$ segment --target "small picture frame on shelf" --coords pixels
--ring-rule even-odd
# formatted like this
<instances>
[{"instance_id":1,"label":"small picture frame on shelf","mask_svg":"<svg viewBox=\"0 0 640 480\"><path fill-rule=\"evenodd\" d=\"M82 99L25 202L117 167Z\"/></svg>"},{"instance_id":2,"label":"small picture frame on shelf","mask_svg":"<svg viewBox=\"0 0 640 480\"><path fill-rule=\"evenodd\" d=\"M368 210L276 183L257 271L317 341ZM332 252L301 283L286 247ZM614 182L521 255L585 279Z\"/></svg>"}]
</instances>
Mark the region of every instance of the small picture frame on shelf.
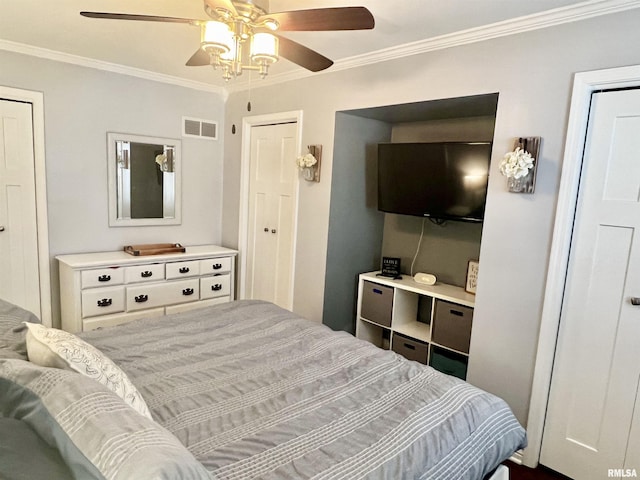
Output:
<instances>
[{"instance_id":1,"label":"small picture frame on shelf","mask_svg":"<svg viewBox=\"0 0 640 480\"><path fill-rule=\"evenodd\" d=\"M478 273L479 267L479 262L476 260L469 260L468 265L466 279L465 291L472 294L476 294L477 282Z\"/></svg>"},{"instance_id":2,"label":"small picture frame on shelf","mask_svg":"<svg viewBox=\"0 0 640 480\"><path fill-rule=\"evenodd\" d=\"M401 259L393 257L383 257L382 261L382 265L381 272L378 276L389 277L395 279L401 278L400 269L401 271Z\"/></svg>"}]
</instances>

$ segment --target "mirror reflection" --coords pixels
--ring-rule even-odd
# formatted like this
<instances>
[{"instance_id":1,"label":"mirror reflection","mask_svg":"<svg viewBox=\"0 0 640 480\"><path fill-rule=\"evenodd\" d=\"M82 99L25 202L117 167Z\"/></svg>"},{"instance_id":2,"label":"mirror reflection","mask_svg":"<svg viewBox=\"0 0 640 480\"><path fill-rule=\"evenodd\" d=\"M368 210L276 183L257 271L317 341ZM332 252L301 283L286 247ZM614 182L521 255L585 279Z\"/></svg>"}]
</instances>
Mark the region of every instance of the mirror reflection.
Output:
<instances>
[{"instance_id":1,"label":"mirror reflection","mask_svg":"<svg viewBox=\"0 0 640 480\"><path fill-rule=\"evenodd\" d=\"M109 164L110 226L180 224L180 141L167 138L108 133Z\"/></svg>"}]
</instances>

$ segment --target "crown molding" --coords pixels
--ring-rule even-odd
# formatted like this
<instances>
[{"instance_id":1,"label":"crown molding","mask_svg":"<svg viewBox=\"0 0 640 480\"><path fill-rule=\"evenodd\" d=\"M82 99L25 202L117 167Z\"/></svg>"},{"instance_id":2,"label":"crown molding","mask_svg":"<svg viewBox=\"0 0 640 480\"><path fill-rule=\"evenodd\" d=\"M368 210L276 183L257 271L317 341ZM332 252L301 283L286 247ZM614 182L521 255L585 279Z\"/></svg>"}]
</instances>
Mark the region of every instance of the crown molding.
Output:
<instances>
[{"instance_id":1,"label":"crown molding","mask_svg":"<svg viewBox=\"0 0 640 480\"><path fill-rule=\"evenodd\" d=\"M158 73L146 70L98 60L20 43L0 39L0 50L4 50L12 52L70 64L136 77L157 82L218 94L226 101L229 92L225 88L201 82L194 81L178 77Z\"/></svg>"},{"instance_id":2,"label":"crown molding","mask_svg":"<svg viewBox=\"0 0 640 480\"><path fill-rule=\"evenodd\" d=\"M584 20L591 18L625 11L640 7L640 0L588 0L580 3L470 29L425 39L364 54L337 60L331 68L321 72L313 73L300 68L277 74L270 74L265 80L260 80L259 87L267 86L350 69L425 53L479 42ZM236 82L223 87L107 62L0 39L0 49L47 59L111 72L218 94L226 101L230 93L255 88L257 83L246 80Z\"/></svg>"},{"instance_id":3,"label":"crown molding","mask_svg":"<svg viewBox=\"0 0 640 480\"><path fill-rule=\"evenodd\" d=\"M364 66L430 52L484 41L579 21L604 15L616 13L640 7L640 0L587 0L587 1L572 5L465 30L400 45L342 59L336 61L332 67L322 72L314 73L301 69L268 76L266 79L260 81L260 87ZM241 91L250 88L249 82L236 82L226 88L230 92Z\"/></svg>"}]
</instances>

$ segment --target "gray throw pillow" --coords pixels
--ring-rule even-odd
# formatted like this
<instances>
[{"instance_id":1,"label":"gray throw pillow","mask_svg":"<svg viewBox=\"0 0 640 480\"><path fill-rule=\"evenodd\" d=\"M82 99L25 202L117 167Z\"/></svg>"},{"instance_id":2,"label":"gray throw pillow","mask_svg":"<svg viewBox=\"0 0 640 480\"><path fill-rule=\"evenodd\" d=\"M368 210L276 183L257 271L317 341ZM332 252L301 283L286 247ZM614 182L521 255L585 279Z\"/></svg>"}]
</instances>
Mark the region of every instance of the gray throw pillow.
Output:
<instances>
[{"instance_id":1,"label":"gray throw pillow","mask_svg":"<svg viewBox=\"0 0 640 480\"><path fill-rule=\"evenodd\" d=\"M4 300L0 299L0 358L19 358L27 361L26 334L27 327L22 323L24 322L41 324L41 322L36 315L24 309Z\"/></svg>"},{"instance_id":2,"label":"gray throw pillow","mask_svg":"<svg viewBox=\"0 0 640 480\"><path fill-rule=\"evenodd\" d=\"M48 445L24 422L13 418L0 417L0 464L0 478L7 480L58 479L70 479L74 477L57 450Z\"/></svg>"}]
</instances>

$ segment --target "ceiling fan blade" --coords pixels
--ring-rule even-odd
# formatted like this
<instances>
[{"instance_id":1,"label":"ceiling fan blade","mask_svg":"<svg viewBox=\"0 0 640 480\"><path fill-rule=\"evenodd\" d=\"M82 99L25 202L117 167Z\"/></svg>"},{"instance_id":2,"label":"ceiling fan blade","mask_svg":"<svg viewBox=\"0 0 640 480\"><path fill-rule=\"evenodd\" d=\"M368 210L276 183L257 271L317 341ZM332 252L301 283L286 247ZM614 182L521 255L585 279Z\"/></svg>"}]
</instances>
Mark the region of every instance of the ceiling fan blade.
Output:
<instances>
[{"instance_id":1,"label":"ceiling fan blade","mask_svg":"<svg viewBox=\"0 0 640 480\"><path fill-rule=\"evenodd\" d=\"M213 11L225 10L233 16L237 16L238 14L236 9L231 0L204 0L206 5Z\"/></svg>"},{"instance_id":2,"label":"ceiling fan blade","mask_svg":"<svg viewBox=\"0 0 640 480\"><path fill-rule=\"evenodd\" d=\"M186 66L201 66L210 65L211 63L210 55L201 48L193 54L191 58L187 61Z\"/></svg>"},{"instance_id":3,"label":"ceiling fan blade","mask_svg":"<svg viewBox=\"0 0 640 480\"><path fill-rule=\"evenodd\" d=\"M278 35L279 41L279 55L298 65L307 69L313 72L317 72L328 68L333 65L333 61L313 50L289 39Z\"/></svg>"},{"instance_id":4,"label":"ceiling fan blade","mask_svg":"<svg viewBox=\"0 0 640 480\"><path fill-rule=\"evenodd\" d=\"M260 17L255 21L258 23L271 19L276 20L279 24L278 31L324 31L347 30L356 30L373 29L375 25L374 17L368 9L364 7L336 7L271 13Z\"/></svg>"},{"instance_id":5,"label":"ceiling fan blade","mask_svg":"<svg viewBox=\"0 0 640 480\"><path fill-rule=\"evenodd\" d=\"M81 11L80 14L85 17L103 19L127 20L144 21L164 22L175 23L183 23L190 24L196 22L201 22L200 20L181 18L173 17L153 16L147 15L127 14L96 12Z\"/></svg>"}]
</instances>

